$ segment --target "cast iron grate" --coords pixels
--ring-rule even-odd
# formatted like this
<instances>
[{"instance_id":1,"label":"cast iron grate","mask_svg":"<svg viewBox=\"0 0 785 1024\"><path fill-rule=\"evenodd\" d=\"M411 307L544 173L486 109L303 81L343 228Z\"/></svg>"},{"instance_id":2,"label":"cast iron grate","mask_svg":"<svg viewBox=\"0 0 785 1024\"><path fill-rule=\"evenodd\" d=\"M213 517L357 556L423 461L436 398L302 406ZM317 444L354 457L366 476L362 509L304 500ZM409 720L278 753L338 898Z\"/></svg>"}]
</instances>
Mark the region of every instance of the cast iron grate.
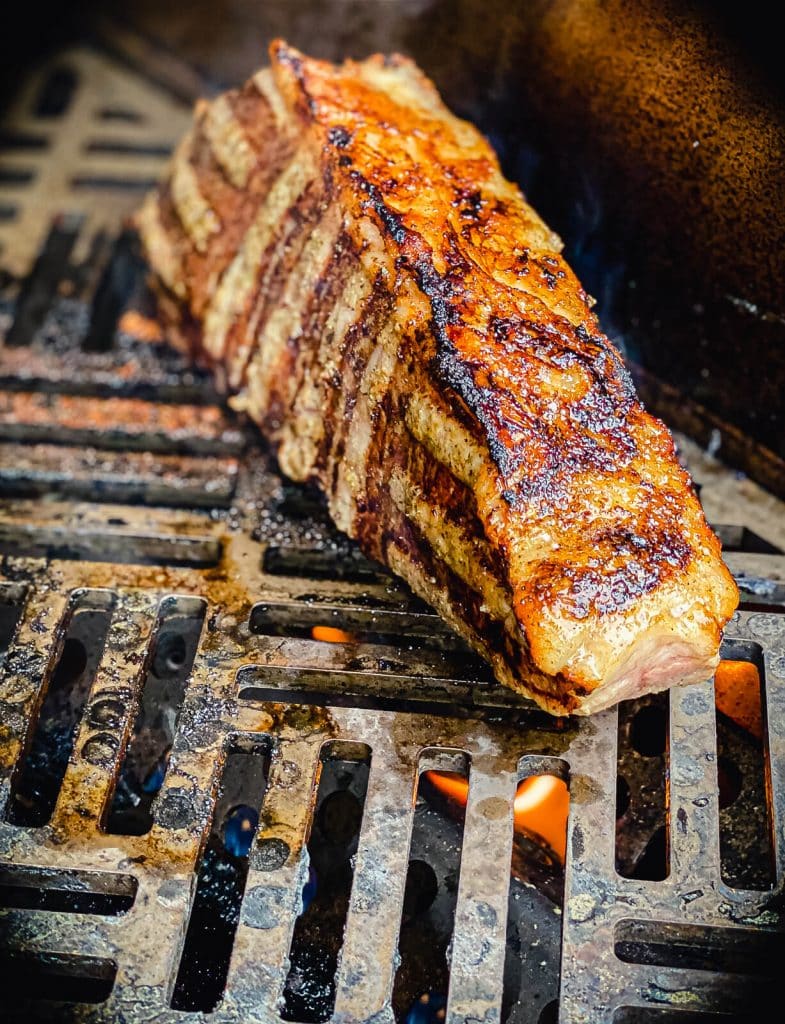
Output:
<instances>
[{"instance_id":1,"label":"cast iron grate","mask_svg":"<svg viewBox=\"0 0 785 1024\"><path fill-rule=\"evenodd\" d=\"M255 435L220 408L209 384L158 339L132 237L121 232L117 205L103 242L64 193L24 268L8 263L0 297L4 346L0 355L0 820L0 953L13 981L3 993L10 1019L177 1021L208 1013L219 1022L312 1018L288 993L308 976L308 954L289 949L295 934L308 946L314 837L326 836L351 868L329 974L327 1016L342 1021L594 1022L700 1020L719 1014L740 1018L767 1004L782 950L785 763L785 624L781 555L752 522L722 528L737 550L728 558L743 583L746 605L727 630L726 657L755 664L762 682L763 738L757 747L717 716L712 682L580 722L555 722L515 702L426 606L330 530L317 500L281 480ZM566 864L557 887L513 846L513 799L519 778L546 771L567 777L571 795ZM75 705L68 727L72 752L42 810L24 768L53 715L43 708ZM469 773L469 795L461 829L422 800L417 779L427 769ZM735 845L733 802L721 808L717 758L720 747L744 776L758 769L761 780ZM94 107L101 123L139 127L138 118L115 116L128 74L112 67L115 106L99 106L90 75L75 83L70 106L45 107L47 118ZM429 922L449 921L437 935L440 965L431 983L416 973L428 930L415 931L430 891ZM136 138L140 159L155 160L180 129L172 123L167 134ZM337 794L349 810L345 835L323 808ZM16 124L15 153L33 137L27 121ZM336 644L313 638L320 626L344 631ZM11 216L3 227L6 249L17 244ZM88 157L119 153L88 144ZM5 177L2 190L28 185ZM17 813L20 796L34 812Z\"/></svg>"}]
</instances>

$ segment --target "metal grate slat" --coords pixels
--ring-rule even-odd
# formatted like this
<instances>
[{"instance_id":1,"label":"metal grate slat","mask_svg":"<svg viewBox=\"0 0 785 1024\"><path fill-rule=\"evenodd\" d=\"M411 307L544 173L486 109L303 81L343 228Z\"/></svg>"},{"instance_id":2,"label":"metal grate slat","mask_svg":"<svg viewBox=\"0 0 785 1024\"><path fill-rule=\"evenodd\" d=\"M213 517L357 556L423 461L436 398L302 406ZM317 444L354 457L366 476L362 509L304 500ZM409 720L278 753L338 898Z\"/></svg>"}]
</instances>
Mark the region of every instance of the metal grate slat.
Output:
<instances>
[{"instance_id":1,"label":"metal grate slat","mask_svg":"<svg viewBox=\"0 0 785 1024\"><path fill-rule=\"evenodd\" d=\"M155 620L156 594L143 593L112 595L112 620L108 632L104 654L84 710L71 761L64 777L59 798L52 819L53 827L66 833L77 830L84 836L91 831L96 838L118 768L119 759L131 721L131 712L138 697L141 680L140 669L144 664Z\"/></svg>"},{"instance_id":2,"label":"metal grate slat","mask_svg":"<svg viewBox=\"0 0 785 1024\"><path fill-rule=\"evenodd\" d=\"M301 893L308 874L307 858L303 854L315 790L322 736L318 732L303 736L283 734L276 756L273 761L256 846L251 856L240 920L235 940L224 1002L251 1013L253 1020L273 1020L278 1018L278 1003L286 977L289 950L295 919L301 907ZM262 711L260 725L266 717Z\"/></svg>"},{"instance_id":3,"label":"metal grate slat","mask_svg":"<svg viewBox=\"0 0 785 1024\"><path fill-rule=\"evenodd\" d=\"M513 835L512 816L516 777L514 771L515 760L501 750L483 750L479 744L479 749L469 751L472 755L461 867L450 970L450 988L446 1020L451 1024L471 1019L499 1022L505 949L509 877Z\"/></svg>"},{"instance_id":4,"label":"metal grate slat","mask_svg":"<svg viewBox=\"0 0 785 1024\"><path fill-rule=\"evenodd\" d=\"M708 681L680 692L672 691L670 695L670 731L669 754L670 804L669 823L670 871L669 882L680 894L694 891L696 862L711 878L720 878L719 820L714 689L712 681ZM704 757L695 757L695 751L705 752Z\"/></svg>"},{"instance_id":5,"label":"metal grate slat","mask_svg":"<svg viewBox=\"0 0 785 1024\"><path fill-rule=\"evenodd\" d=\"M373 738L372 757L352 893L337 979L335 1016L344 1021L362 1021L382 1015L390 1019L389 1004L395 965L388 951L396 946L402 908L414 811L413 800L417 766L398 754L388 736L394 725L391 715L379 715Z\"/></svg>"},{"instance_id":6,"label":"metal grate slat","mask_svg":"<svg viewBox=\"0 0 785 1024\"><path fill-rule=\"evenodd\" d=\"M28 593L13 642L7 654L0 682L0 705L4 730L4 755L0 762L0 815L5 813L8 798L11 773L22 751L33 710L51 671L69 604L69 595L45 586L39 590Z\"/></svg>"}]
</instances>

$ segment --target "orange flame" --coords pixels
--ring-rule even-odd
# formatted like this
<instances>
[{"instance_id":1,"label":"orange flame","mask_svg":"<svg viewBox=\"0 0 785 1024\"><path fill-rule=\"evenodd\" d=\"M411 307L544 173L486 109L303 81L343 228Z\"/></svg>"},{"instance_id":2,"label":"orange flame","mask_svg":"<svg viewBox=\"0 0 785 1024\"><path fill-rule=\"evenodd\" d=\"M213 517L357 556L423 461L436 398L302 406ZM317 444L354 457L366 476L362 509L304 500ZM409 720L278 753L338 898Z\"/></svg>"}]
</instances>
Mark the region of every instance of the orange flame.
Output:
<instances>
[{"instance_id":1,"label":"orange flame","mask_svg":"<svg viewBox=\"0 0 785 1024\"><path fill-rule=\"evenodd\" d=\"M353 635L345 631L335 627L327 626L314 626L311 631L312 637L315 640L332 643L351 643L356 642Z\"/></svg>"},{"instance_id":2,"label":"orange flame","mask_svg":"<svg viewBox=\"0 0 785 1024\"><path fill-rule=\"evenodd\" d=\"M527 778L519 783L514 801L514 825L516 832L534 834L543 839L563 863L566 851L566 828L569 809L569 792L565 781L555 775L546 774ZM430 771L425 773L432 784L448 799L465 806L468 798L469 782L463 776Z\"/></svg>"},{"instance_id":3,"label":"orange flame","mask_svg":"<svg viewBox=\"0 0 785 1024\"><path fill-rule=\"evenodd\" d=\"M717 668L715 675L715 701L717 709L732 719L737 724L761 741L763 736L761 691L758 669L754 664L746 661L736 661L723 659Z\"/></svg>"},{"instance_id":4,"label":"orange flame","mask_svg":"<svg viewBox=\"0 0 785 1024\"><path fill-rule=\"evenodd\" d=\"M128 310L121 316L118 326L120 332L132 335L136 339L143 342L158 343L164 341L164 333L159 323L155 320L147 317L135 310Z\"/></svg>"}]
</instances>

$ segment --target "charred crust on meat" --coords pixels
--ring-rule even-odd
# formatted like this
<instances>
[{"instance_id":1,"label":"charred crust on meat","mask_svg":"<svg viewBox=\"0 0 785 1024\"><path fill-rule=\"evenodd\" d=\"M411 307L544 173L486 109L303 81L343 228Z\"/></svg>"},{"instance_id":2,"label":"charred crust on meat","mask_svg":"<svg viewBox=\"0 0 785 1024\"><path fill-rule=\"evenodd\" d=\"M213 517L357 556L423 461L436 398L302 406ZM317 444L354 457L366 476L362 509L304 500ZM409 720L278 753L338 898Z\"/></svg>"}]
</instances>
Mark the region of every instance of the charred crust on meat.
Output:
<instances>
[{"instance_id":1,"label":"charred crust on meat","mask_svg":"<svg viewBox=\"0 0 785 1024\"><path fill-rule=\"evenodd\" d=\"M329 142L334 146L338 148L344 148L350 144L352 136L350 132L345 128L341 126L336 126L329 129L327 136Z\"/></svg>"},{"instance_id":2,"label":"charred crust on meat","mask_svg":"<svg viewBox=\"0 0 785 1024\"><path fill-rule=\"evenodd\" d=\"M358 188L368 196L370 208L376 213L385 229L397 244L403 244L406 238L406 233L400 216L392 211L384 201L381 190L377 186L370 182L359 172L354 170L349 173L352 180Z\"/></svg>"},{"instance_id":3,"label":"charred crust on meat","mask_svg":"<svg viewBox=\"0 0 785 1024\"><path fill-rule=\"evenodd\" d=\"M481 220L485 204L481 190L459 187L455 189L456 193L456 197L453 201L453 206L457 207L461 216L462 217L476 222Z\"/></svg>"},{"instance_id":4,"label":"charred crust on meat","mask_svg":"<svg viewBox=\"0 0 785 1024\"><path fill-rule=\"evenodd\" d=\"M618 534L593 538L597 555L583 565L551 566L546 562L540 565L531 583L530 598L560 604L575 620L582 620L591 615L607 615L628 610L644 595L652 591L675 570L686 566L691 559L691 552L685 542L674 533L661 532L658 546L647 545L643 558L639 548L634 559L623 559L623 545L617 543Z\"/></svg>"}]
</instances>

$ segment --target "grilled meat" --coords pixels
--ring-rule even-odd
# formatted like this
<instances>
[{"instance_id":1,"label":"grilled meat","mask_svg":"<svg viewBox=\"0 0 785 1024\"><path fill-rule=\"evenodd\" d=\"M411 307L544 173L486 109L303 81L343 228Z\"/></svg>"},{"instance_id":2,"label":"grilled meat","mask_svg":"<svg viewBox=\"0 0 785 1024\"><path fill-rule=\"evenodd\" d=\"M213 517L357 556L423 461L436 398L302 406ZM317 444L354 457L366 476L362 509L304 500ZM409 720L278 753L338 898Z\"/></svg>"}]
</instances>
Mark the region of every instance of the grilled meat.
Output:
<instances>
[{"instance_id":1,"label":"grilled meat","mask_svg":"<svg viewBox=\"0 0 785 1024\"><path fill-rule=\"evenodd\" d=\"M280 41L271 46L272 64L239 90L197 105L192 131L179 147L165 181L145 204L137 220L175 341L213 372L270 439L285 474L321 485L336 524L400 576L491 662L498 679L553 713L590 713L639 694L709 677L717 663L721 630L737 604L737 592L666 428L642 409L619 354L600 330L589 299L560 254L560 242L501 173L495 155L477 130L448 113L431 83L410 61L395 55L335 66L307 58Z\"/></svg>"}]
</instances>

